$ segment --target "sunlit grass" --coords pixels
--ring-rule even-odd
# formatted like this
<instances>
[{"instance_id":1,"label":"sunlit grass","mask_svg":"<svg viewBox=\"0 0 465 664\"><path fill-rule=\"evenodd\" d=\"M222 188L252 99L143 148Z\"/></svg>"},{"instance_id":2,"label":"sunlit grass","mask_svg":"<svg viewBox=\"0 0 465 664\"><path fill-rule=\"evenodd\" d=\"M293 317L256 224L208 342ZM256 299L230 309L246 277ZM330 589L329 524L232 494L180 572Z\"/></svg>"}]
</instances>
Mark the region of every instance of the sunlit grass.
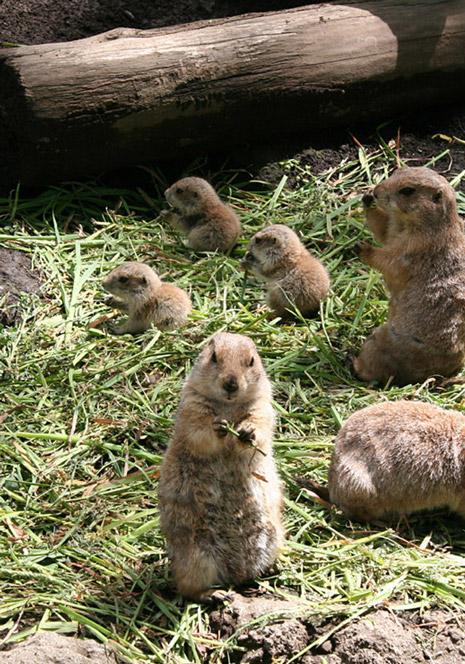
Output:
<instances>
[{"instance_id":1,"label":"sunlit grass","mask_svg":"<svg viewBox=\"0 0 465 664\"><path fill-rule=\"evenodd\" d=\"M209 608L185 602L173 592L164 544L158 528L157 489L158 468L169 437L183 381L207 336L220 329L248 334L255 340L274 387L274 402L280 419L275 443L276 457L286 491L285 514L288 541L277 572L259 584L285 597L297 596L305 600L305 611L320 616L352 618L386 603L393 609L425 608L434 604L464 610L465 606L465 524L444 514L415 517L398 530L353 523L318 504L297 481L304 476L325 483L334 434L352 412L383 399L417 398L458 410L464 406L465 386L455 386L439 393L427 385L376 389L354 380L348 359L386 315L387 296L381 276L361 263L351 249L355 241L370 237L359 208L363 189L383 178L396 159L387 146L368 156L361 148L358 159L316 175L294 163L283 165L298 172L300 185L289 191L285 176L276 188L257 182L238 187L239 178L215 174L214 181L243 220L243 237L231 255L194 255L181 238L161 222L165 177L151 168L152 187L113 189L99 182L73 183L47 189L34 198L23 197L20 188L0 201L1 244L28 253L43 279L42 294L23 297L21 325L0 331L2 390L0 485L0 636L12 643L39 628L73 633L79 630L111 644L131 662L201 662L206 648L212 662L236 647L234 636L221 646L209 627ZM268 320L263 282L245 278L238 265L249 237L267 223L286 223L299 233L308 248L326 263L332 278L332 290L315 319L291 324ZM108 312L99 284L106 273L124 260L148 261L163 277L191 292L194 308L190 324L179 333L151 330L138 338L109 336L104 325L88 327ZM459 194L460 211L465 212L465 198ZM450 177L457 185L464 173Z\"/></svg>"}]
</instances>

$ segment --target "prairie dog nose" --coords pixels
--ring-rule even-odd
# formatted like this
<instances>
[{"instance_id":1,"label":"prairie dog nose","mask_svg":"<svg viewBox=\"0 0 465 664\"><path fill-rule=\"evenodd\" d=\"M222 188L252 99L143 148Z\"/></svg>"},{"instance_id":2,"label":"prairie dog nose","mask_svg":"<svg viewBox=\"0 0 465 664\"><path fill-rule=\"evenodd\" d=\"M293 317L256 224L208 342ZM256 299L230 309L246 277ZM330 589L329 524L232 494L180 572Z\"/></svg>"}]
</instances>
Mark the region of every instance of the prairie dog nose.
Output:
<instances>
[{"instance_id":1,"label":"prairie dog nose","mask_svg":"<svg viewBox=\"0 0 465 664\"><path fill-rule=\"evenodd\" d=\"M370 207L374 202L376 197L375 196L374 190L368 191L370 192L365 193L363 197L362 198L362 202L363 202L365 206Z\"/></svg>"},{"instance_id":2,"label":"prairie dog nose","mask_svg":"<svg viewBox=\"0 0 465 664\"><path fill-rule=\"evenodd\" d=\"M223 389L230 394L238 390L238 384L237 377L233 375L232 375L230 376L229 376L223 380Z\"/></svg>"}]
</instances>

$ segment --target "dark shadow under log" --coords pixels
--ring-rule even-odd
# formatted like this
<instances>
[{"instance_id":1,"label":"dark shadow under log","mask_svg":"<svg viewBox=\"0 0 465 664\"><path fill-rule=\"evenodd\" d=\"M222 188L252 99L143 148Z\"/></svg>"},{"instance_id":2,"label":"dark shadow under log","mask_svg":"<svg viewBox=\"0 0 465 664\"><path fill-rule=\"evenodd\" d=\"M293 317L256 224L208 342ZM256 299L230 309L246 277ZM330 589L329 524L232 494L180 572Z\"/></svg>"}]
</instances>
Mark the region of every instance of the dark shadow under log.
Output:
<instances>
[{"instance_id":1,"label":"dark shadow under log","mask_svg":"<svg viewBox=\"0 0 465 664\"><path fill-rule=\"evenodd\" d=\"M227 151L241 141L270 140L275 136L391 116L396 113L446 101L456 101L465 97L465 0L364 0L341 4L331 3L146 31L119 29L79 41L4 49L0 51L0 184L9 185L20 179L24 184L39 184L105 171L145 161L189 159L213 151Z\"/></svg>"}]
</instances>

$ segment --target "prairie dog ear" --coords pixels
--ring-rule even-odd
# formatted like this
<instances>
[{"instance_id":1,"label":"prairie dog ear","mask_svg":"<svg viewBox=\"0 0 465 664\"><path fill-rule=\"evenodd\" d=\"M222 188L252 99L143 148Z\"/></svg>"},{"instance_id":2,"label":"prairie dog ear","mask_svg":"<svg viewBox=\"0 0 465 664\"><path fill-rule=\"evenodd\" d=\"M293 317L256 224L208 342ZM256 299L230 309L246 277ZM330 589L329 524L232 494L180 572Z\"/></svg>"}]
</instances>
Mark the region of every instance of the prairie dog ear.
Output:
<instances>
[{"instance_id":1,"label":"prairie dog ear","mask_svg":"<svg viewBox=\"0 0 465 664\"><path fill-rule=\"evenodd\" d=\"M442 202L443 197L443 193L442 189L437 189L433 195L433 201L434 203L438 203Z\"/></svg>"},{"instance_id":2,"label":"prairie dog ear","mask_svg":"<svg viewBox=\"0 0 465 664\"><path fill-rule=\"evenodd\" d=\"M215 341L213 337L211 337L201 351L195 360L195 363L200 363L207 366L215 352Z\"/></svg>"},{"instance_id":3,"label":"prairie dog ear","mask_svg":"<svg viewBox=\"0 0 465 664\"><path fill-rule=\"evenodd\" d=\"M209 342L207 346L207 347L211 352L210 357L210 361L215 364L216 364L218 360L215 348L215 340L213 337Z\"/></svg>"},{"instance_id":4,"label":"prairie dog ear","mask_svg":"<svg viewBox=\"0 0 465 664\"><path fill-rule=\"evenodd\" d=\"M147 284L147 280L146 280L145 276L143 276L139 278L139 280L142 285L146 285Z\"/></svg>"}]
</instances>

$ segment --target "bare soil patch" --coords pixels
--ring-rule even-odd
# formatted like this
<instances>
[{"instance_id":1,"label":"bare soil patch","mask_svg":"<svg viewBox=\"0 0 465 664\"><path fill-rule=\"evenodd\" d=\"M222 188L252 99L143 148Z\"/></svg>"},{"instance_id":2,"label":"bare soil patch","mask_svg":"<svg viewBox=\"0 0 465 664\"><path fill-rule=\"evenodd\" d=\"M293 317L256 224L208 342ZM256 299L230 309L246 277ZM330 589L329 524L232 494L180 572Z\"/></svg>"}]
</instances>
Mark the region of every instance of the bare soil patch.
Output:
<instances>
[{"instance_id":1,"label":"bare soil patch","mask_svg":"<svg viewBox=\"0 0 465 664\"><path fill-rule=\"evenodd\" d=\"M66 636L53 632L40 632L29 637L23 642L15 646L10 650L0 653L0 664L114 664L118 661L109 648L92 640L85 640Z\"/></svg>"},{"instance_id":2,"label":"bare soil patch","mask_svg":"<svg viewBox=\"0 0 465 664\"><path fill-rule=\"evenodd\" d=\"M20 294L35 292L40 288L40 277L37 273L33 271L29 256L20 251L11 250L4 247L0 247L0 325L9 326L17 324L20 318Z\"/></svg>"},{"instance_id":3,"label":"bare soil patch","mask_svg":"<svg viewBox=\"0 0 465 664\"><path fill-rule=\"evenodd\" d=\"M208 19L239 15L243 13L272 11L316 3L303 0L196 0L159 0L155 2L151 0L3 0L0 6L0 40L22 44L36 44L50 42L68 41L83 38L119 27L126 27L140 29L149 29Z\"/></svg>"},{"instance_id":4,"label":"bare soil patch","mask_svg":"<svg viewBox=\"0 0 465 664\"><path fill-rule=\"evenodd\" d=\"M302 651L307 650L294 661L301 664L397 664L401 662L415 663L458 664L465 662L465 628L463 617L454 619L450 613L437 609L427 611L422 615L416 612L394 613L384 609L376 610L331 635L320 644L308 649L311 644L332 632L337 623L313 616L305 616L305 606L296 599L295 603L270 597L246 597L235 593L231 602L211 615L213 629L217 629L226 639L236 633L238 646L242 648L224 656L224 662L231 661L240 664L270 664L275 661L284 661ZM267 616L266 625L259 623L262 616Z\"/></svg>"}]
</instances>

